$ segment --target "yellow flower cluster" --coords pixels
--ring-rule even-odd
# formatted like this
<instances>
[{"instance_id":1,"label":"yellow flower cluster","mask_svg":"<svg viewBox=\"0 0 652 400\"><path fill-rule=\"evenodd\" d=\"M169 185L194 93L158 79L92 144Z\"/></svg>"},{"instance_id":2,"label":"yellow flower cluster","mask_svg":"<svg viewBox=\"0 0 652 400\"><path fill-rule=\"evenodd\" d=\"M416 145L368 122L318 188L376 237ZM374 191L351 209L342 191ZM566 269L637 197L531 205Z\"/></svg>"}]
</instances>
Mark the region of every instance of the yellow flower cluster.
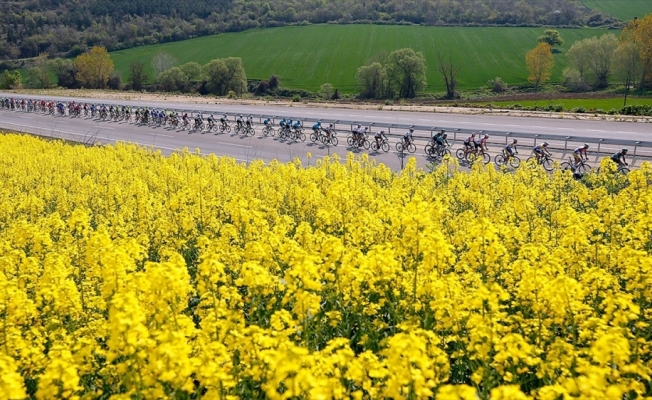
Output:
<instances>
[{"instance_id":1,"label":"yellow flower cluster","mask_svg":"<svg viewBox=\"0 0 652 400\"><path fill-rule=\"evenodd\" d=\"M452 159L430 172L418 170L413 161L398 175L367 158L323 159L313 165L269 163L238 164L232 159L182 152L165 157L153 150L122 144L111 147L84 147L14 135L2 135L0 145L0 399L266 398L275 399L393 398L420 399L615 399L652 397L652 257L652 166L646 165L626 176L604 171L578 182L569 174L524 167L512 174L478 165L470 172L460 172Z\"/></svg>"}]
</instances>

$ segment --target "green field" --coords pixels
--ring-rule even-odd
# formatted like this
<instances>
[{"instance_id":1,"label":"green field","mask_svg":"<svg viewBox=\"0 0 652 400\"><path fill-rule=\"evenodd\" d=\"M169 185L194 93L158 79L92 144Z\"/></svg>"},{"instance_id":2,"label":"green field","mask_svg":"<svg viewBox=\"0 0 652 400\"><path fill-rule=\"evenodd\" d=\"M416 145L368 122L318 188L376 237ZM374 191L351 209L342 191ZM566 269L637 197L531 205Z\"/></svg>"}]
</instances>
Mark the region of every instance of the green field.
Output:
<instances>
[{"instance_id":1,"label":"green field","mask_svg":"<svg viewBox=\"0 0 652 400\"><path fill-rule=\"evenodd\" d=\"M536 45L537 37L543 33L543 28L463 27L435 27L368 25L313 25L251 30L239 33L230 33L171 43L135 48L111 53L116 69L121 72L124 79L128 77L128 64L138 60L145 61L149 69L152 57L159 51L165 51L174 55L181 64L192 61L203 64L213 59L233 56L242 58L248 78L265 79L274 74L279 75L283 87L315 91L324 83L331 83L342 92L349 93L356 91L355 75L357 68L373 57L383 52L388 53L401 48L410 47L425 54L427 66L428 92L442 92L444 88L441 77L436 68L436 51L452 52L453 58L461 67L459 79L461 89L480 87L489 79L499 76L509 84L526 83L527 75L524 59L526 53ZM558 29L566 42L557 58L552 81L559 81L566 62L565 51L577 40L614 31L583 29Z\"/></svg>"},{"instance_id":2,"label":"green field","mask_svg":"<svg viewBox=\"0 0 652 400\"><path fill-rule=\"evenodd\" d=\"M607 111L614 109L618 110L623 107L623 97L618 98L598 99L561 99L549 100L527 101L513 101L491 102L492 106L503 106L510 107L517 103L524 107L528 107L554 105L563 105L565 110L570 110L576 107L582 107L587 110L596 109L601 109ZM648 98L642 98L628 97L627 102L628 105L652 105L652 99Z\"/></svg>"},{"instance_id":3,"label":"green field","mask_svg":"<svg viewBox=\"0 0 652 400\"><path fill-rule=\"evenodd\" d=\"M652 0L581 0L584 5L589 8L617 18L623 21L628 21L636 17L641 18L647 14L652 13Z\"/></svg>"}]
</instances>

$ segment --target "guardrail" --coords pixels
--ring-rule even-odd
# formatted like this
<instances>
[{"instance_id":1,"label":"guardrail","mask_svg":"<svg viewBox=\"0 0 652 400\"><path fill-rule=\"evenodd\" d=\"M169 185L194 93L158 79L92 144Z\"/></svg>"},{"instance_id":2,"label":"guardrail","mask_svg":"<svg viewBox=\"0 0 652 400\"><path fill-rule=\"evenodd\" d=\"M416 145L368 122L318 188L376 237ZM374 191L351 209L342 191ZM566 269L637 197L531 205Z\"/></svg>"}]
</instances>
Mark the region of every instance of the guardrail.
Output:
<instances>
[{"instance_id":1,"label":"guardrail","mask_svg":"<svg viewBox=\"0 0 652 400\"><path fill-rule=\"evenodd\" d=\"M533 148L541 141L549 141L552 149L561 150L573 150L574 144L580 145L584 143L597 144L597 149L592 147L590 152L600 154L613 152L622 147L633 148L629 157L639 157L652 158L652 141L641 141L605 138L570 136L564 136L549 134L536 134L523 132L488 130L477 130L447 126L435 126L381 123L361 120L314 119L288 115L283 116L270 114L247 114L245 115L257 119L260 125L267 117L275 124L277 120L284 118L302 122L303 128L310 129L315 122L321 121L323 125L332 124L336 130L341 130L343 125L348 132L356 126L368 127L371 133L383 129L388 137L400 138L407 129L414 129L413 139L420 141L429 141L436 131L446 130L450 142L460 142L473 132L489 135L488 145L503 146L515 138L519 140L519 146L531 144ZM186 108L181 109L144 105L140 108L147 107L151 110L161 110L172 111L183 115L187 113L191 118L199 114L203 119L212 113L218 121L221 116L234 117L245 114L220 111L209 111ZM14 101L30 100L29 98L15 97ZM95 103L96 107L102 103ZM571 149L568 144L572 144Z\"/></svg>"}]
</instances>

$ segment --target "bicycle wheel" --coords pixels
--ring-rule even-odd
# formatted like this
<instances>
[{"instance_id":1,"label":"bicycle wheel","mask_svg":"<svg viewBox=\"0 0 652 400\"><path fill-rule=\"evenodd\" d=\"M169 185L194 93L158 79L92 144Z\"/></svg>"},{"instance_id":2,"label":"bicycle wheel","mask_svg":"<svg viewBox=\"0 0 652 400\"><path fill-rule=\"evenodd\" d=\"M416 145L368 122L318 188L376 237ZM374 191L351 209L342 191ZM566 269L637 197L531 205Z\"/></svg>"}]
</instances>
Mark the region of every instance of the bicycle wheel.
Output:
<instances>
[{"instance_id":1,"label":"bicycle wheel","mask_svg":"<svg viewBox=\"0 0 652 400\"><path fill-rule=\"evenodd\" d=\"M352 136L350 134L348 137L347 135L346 141L348 146L352 146L354 145L354 141Z\"/></svg>"},{"instance_id":2,"label":"bicycle wheel","mask_svg":"<svg viewBox=\"0 0 652 400\"><path fill-rule=\"evenodd\" d=\"M310 140L314 143L318 141L319 140L319 136L313 132L313 133L310 134Z\"/></svg>"},{"instance_id":3,"label":"bicycle wheel","mask_svg":"<svg viewBox=\"0 0 652 400\"><path fill-rule=\"evenodd\" d=\"M248 128L247 132L245 133L252 137L255 136L255 129L253 128Z\"/></svg>"},{"instance_id":4,"label":"bicycle wheel","mask_svg":"<svg viewBox=\"0 0 652 400\"><path fill-rule=\"evenodd\" d=\"M301 132L299 132L297 136L297 137L300 141L305 142L306 138L306 137L305 133Z\"/></svg>"},{"instance_id":5,"label":"bicycle wheel","mask_svg":"<svg viewBox=\"0 0 652 400\"><path fill-rule=\"evenodd\" d=\"M553 163L551 159L547 158L545 158L542 163L543 168L547 171L552 171L553 167L552 165Z\"/></svg>"},{"instance_id":6,"label":"bicycle wheel","mask_svg":"<svg viewBox=\"0 0 652 400\"><path fill-rule=\"evenodd\" d=\"M458 159L461 160L465 159L466 157L465 149L463 148L459 148L461 149L457 149L455 154Z\"/></svg>"},{"instance_id":7,"label":"bicycle wheel","mask_svg":"<svg viewBox=\"0 0 652 400\"><path fill-rule=\"evenodd\" d=\"M497 166L501 166L505 164L505 157L501 154L499 154L495 156L494 161Z\"/></svg>"},{"instance_id":8,"label":"bicycle wheel","mask_svg":"<svg viewBox=\"0 0 652 400\"><path fill-rule=\"evenodd\" d=\"M488 164L491 160L491 158L489 154L483 152L482 155L482 157L484 164Z\"/></svg>"},{"instance_id":9,"label":"bicycle wheel","mask_svg":"<svg viewBox=\"0 0 652 400\"><path fill-rule=\"evenodd\" d=\"M410 143L407 147L408 152L412 153L416 152L416 148L417 149L415 144L414 143Z\"/></svg>"},{"instance_id":10,"label":"bicycle wheel","mask_svg":"<svg viewBox=\"0 0 652 400\"><path fill-rule=\"evenodd\" d=\"M520 166L520 159L516 156L511 156L509 160L510 167L517 168Z\"/></svg>"},{"instance_id":11,"label":"bicycle wheel","mask_svg":"<svg viewBox=\"0 0 652 400\"><path fill-rule=\"evenodd\" d=\"M387 142L383 142L381 146L382 150L387 153L390 149L389 143Z\"/></svg>"},{"instance_id":12,"label":"bicycle wheel","mask_svg":"<svg viewBox=\"0 0 652 400\"><path fill-rule=\"evenodd\" d=\"M627 174L631 171L630 170L629 168L624 166L620 166L617 171L618 172L622 174Z\"/></svg>"},{"instance_id":13,"label":"bicycle wheel","mask_svg":"<svg viewBox=\"0 0 652 400\"><path fill-rule=\"evenodd\" d=\"M369 141L365 138L364 140L363 138L362 146L365 150L369 150L370 149L370 145L371 145Z\"/></svg>"},{"instance_id":14,"label":"bicycle wheel","mask_svg":"<svg viewBox=\"0 0 652 400\"><path fill-rule=\"evenodd\" d=\"M338 141L337 137L333 136L330 138L330 142L333 146L337 146L338 142Z\"/></svg>"},{"instance_id":15,"label":"bicycle wheel","mask_svg":"<svg viewBox=\"0 0 652 400\"><path fill-rule=\"evenodd\" d=\"M581 163L578 168L579 172L583 173L589 173L591 170L591 166L587 164Z\"/></svg>"},{"instance_id":16,"label":"bicycle wheel","mask_svg":"<svg viewBox=\"0 0 652 400\"><path fill-rule=\"evenodd\" d=\"M568 170L573 171L573 167L570 162L562 162L560 166L562 171L566 171Z\"/></svg>"},{"instance_id":17,"label":"bicycle wheel","mask_svg":"<svg viewBox=\"0 0 652 400\"><path fill-rule=\"evenodd\" d=\"M433 157L434 155L434 148L431 144L427 144L424 149L425 154L430 157Z\"/></svg>"},{"instance_id":18,"label":"bicycle wheel","mask_svg":"<svg viewBox=\"0 0 652 400\"><path fill-rule=\"evenodd\" d=\"M443 158L447 156L451 156L451 152L450 150L446 148L447 149L442 150L439 155L442 159Z\"/></svg>"},{"instance_id":19,"label":"bicycle wheel","mask_svg":"<svg viewBox=\"0 0 652 400\"><path fill-rule=\"evenodd\" d=\"M397 142L395 146L396 150L396 151L400 153L404 151L404 146L402 142Z\"/></svg>"}]
</instances>

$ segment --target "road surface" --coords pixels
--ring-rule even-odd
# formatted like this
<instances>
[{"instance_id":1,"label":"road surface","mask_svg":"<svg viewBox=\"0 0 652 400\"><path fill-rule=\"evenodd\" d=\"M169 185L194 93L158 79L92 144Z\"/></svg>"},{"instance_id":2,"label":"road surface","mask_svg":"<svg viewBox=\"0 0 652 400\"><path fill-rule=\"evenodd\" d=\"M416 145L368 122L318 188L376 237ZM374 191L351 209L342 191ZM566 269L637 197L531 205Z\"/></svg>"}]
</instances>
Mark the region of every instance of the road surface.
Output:
<instances>
[{"instance_id":1,"label":"road surface","mask_svg":"<svg viewBox=\"0 0 652 400\"><path fill-rule=\"evenodd\" d=\"M264 137L259 126L255 137L243 137L233 134L204 133L123 122L104 121L88 118L55 117L42 114L0 110L0 128L89 143L111 144L121 141L136 143L145 146L152 146L167 154L182 148L232 157L239 161L247 162L260 158L266 161L275 159L284 162L299 158L308 163L326 155L338 154L343 158L351 149L346 146L346 132L339 126L339 145L335 147L307 142L295 142L277 138ZM146 106L173 109L204 111L218 115L224 112L300 118L310 120L339 120L439 127L453 129L507 132L537 133L558 136L561 140L550 142L557 159L566 159L582 138L602 138L645 141L652 140L652 125L643 123L592 121L487 115L472 115L349 109L328 109L293 107L273 105L199 105L190 103L152 102L147 103L117 100L96 100L79 98L47 97L52 100L91 102L117 105ZM369 150L352 151L356 153L368 153L379 162L397 170L407 161L407 157L401 157L395 150L396 137L390 140L390 153L375 153ZM504 144L505 136L493 135L490 139L490 151L492 156L498 153ZM414 156L421 167L431 162L423 152L425 141L419 141ZM532 143L525 140L518 140L523 145L519 150L522 160L530 154ZM568 136L577 137L577 141L565 144L563 139ZM602 147L602 156L618 147ZM599 156L593 152L591 164L596 166ZM0 93L0 97L19 97L14 94ZM648 152L639 150L639 155L652 155L652 148ZM451 150L461 146L458 141Z\"/></svg>"}]
</instances>

